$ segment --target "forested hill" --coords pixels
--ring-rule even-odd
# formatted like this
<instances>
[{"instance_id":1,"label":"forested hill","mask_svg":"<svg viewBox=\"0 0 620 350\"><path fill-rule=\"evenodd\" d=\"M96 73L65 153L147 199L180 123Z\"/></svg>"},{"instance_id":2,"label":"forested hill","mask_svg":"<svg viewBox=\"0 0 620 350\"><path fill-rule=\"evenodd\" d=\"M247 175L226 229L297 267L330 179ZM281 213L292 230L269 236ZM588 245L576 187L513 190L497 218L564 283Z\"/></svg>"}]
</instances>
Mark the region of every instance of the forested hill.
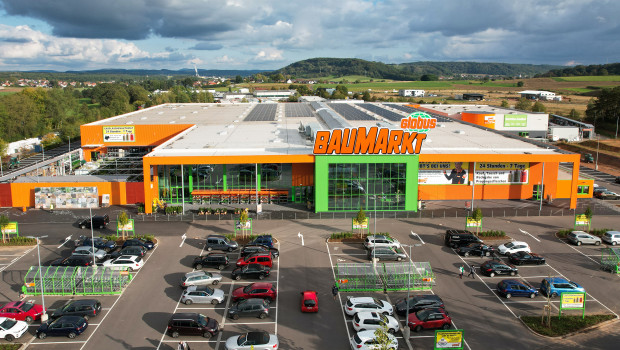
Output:
<instances>
[{"instance_id":1,"label":"forested hill","mask_svg":"<svg viewBox=\"0 0 620 350\"><path fill-rule=\"evenodd\" d=\"M556 77L579 76L595 76L616 75L620 75L620 63L611 63L613 64L595 65L590 65L586 66L580 65L572 67L568 67L563 69L554 69L547 72L538 76L541 77Z\"/></svg>"},{"instance_id":2,"label":"forested hill","mask_svg":"<svg viewBox=\"0 0 620 350\"><path fill-rule=\"evenodd\" d=\"M107 69L80 71L68 71L64 72L50 71L34 71L8 72L0 72L0 81L12 78L39 79L60 80L87 81L106 81L141 80L147 77L150 79L165 78L170 76L175 77L195 76L195 70L186 68L185 69L175 70L162 69L158 70L132 69ZM254 74L266 72L266 70L214 70L198 69L199 75L209 77L234 77L238 75L244 77L252 76Z\"/></svg>"},{"instance_id":3,"label":"forested hill","mask_svg":"<svg viewBox=\"0 0 620 350\"><path fill-rule=\"evenodd\" d=\"M526 75L530 76L547 72L551 69L558 69L562 66L496 63L460 62L420 62L397 64L387 64L379 62L373 62L360 59L344 58L315 58L299 61L273 72L273 74L280 74L293 76L297 78L311 78L333 76L361 75L373 78L401 80L419 80L423 75L446 76L457 76L461 74L480 74L510 76Z\"/></svg>"}]
</instances>

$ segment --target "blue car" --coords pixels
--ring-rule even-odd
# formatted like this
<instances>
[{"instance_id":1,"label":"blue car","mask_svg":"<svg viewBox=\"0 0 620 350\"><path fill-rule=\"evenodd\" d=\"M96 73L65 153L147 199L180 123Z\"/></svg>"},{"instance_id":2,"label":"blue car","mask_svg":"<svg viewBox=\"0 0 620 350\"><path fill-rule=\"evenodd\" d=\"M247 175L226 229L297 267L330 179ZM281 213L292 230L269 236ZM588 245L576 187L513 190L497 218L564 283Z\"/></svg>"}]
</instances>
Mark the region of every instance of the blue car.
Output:
<instances>
[{"instance_id":1,"label":"blue car","mask_svg":"<svg viewBox=\"0 0 620 350\"><path fill-rule=\"evenodd\" d=\"M44 323L37 329L36 336L40 339L44 339L48 336L66 336L72 339L84 332L88 326L88 322L83 317L77 316L62 316L54 320Z\"/></svg>"},{"instance_id":2,"label":"blue car","mask_svg":"<svg viewBox=\"0 0 620 350\"><path fill-rule=\"evenodd\" d=\"M122 248L125 248L129 246L141 246L147 249L148 250L150 250L154 248L154 243L151 241L145 241L141 239L129 239L124 242Z\"/></svg>"},{"instance_id":3,"label":"blue car","mask_svg":"<svg viewBox=\"0 0 620 350\"><path fill-rule=\"evenodd\" d=\"M264 245L270 248L272 248L274 247L273 243L273 239L271 235L260 235L248 244L259 244Z\"/></svg>"},{"instance_id":4,"label":"blue car","mask_svg":"<svg viewBox=\"0 0 620 350\"><path fill-rule=\"evenodd\" d=\"M553 277L549 278L546 278L542 280L540 288L541 293L542 293L546 296L556 297L560 295L564 292L585 292L585 289L577 283L558 277Z\"/></svg>"},{"instance_id":5,"label":"blue car","mask_svg":"<svg viewBox=\"0 0 620 350\"><path fill-rule=\"evenodd\" d=\"M96 248L105 250L107 252L114 250L117 246L115 241L107 240L103 238L99 237L94 237L94 245ZM82 246L92 246L93 244L91 240L91 237L84 236L80 236L80 237L82 241Z\"/></svg>"},{"instance_id":6,"label":"blue car","mask_svg":"<svg viewBox=\"0 0 620 350\"><path fill-rule=\"evenodd\" d=\"M513 296L519 296L532 298L536 297L540 293L530 285L521 281L514 279L507 279L500 281L497 285L497 290L499 294L507 298L511 298Z\"/></svg>"}]
</instances>

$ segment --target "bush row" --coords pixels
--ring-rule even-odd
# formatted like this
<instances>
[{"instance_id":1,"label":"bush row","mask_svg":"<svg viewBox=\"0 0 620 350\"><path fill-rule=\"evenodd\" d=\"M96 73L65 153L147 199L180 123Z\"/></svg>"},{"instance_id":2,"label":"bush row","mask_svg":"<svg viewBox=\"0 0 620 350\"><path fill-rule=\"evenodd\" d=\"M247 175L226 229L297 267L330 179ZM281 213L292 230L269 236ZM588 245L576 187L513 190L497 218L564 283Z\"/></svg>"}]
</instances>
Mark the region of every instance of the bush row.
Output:
<instances>
[{"instance_id":1,"label":"bush row","mask_svg":"<svg viewBox=\"0 0 620 350\"><path fill-rule=\"evenodd\" d=\"M140 235L128 236L128 239L142 239L146 241L154 241L155 237L154 235L147 234L144 234ZM118 237L115 235L105 235L107 236L103 236L103 238L109 241L116 241L122 237Z\"/></svg>"},{"instance_id":2,"label":"bush row","mask_svg":"<svg viewBox=\"0 0 620 350\"><path fill-rule=\"evenodd\" d=\"M503 231L499 230L490 230L488 231L483 231L478 234L481 237L505 237L506 235L507 234Z\"/></svg>"},{"instance_id":3,"label":"bush row","mask_svg":"<svg viewBox=\"0 0 620 350\"><path fill-rule=\"evenodd\" d=\"M165 214L169 215L174 214L182 214L183 210L183 206L166 206L165 209Z\"/></svg>"},{"instance_id":4,"label":"bush row","mask_svg":"<svg viewBox=\"0 0 620 350\"><path fill-rule=\"evenodd\" d=\"M221 208L216 208L202 207L198 209L198 213L201 215L210 214L216 215L229 214L233 214L238 215L242 213L244 209L240 208L231 209Z\"/></svg>"},{"instance_id":5,"label":"bush row","mask_svg":"<svg viewBox=\"0 0 620 350\"><path fill-rule=\"evenodd\" d=\"M583 231L593 235L599 237L603 236L607 231L611 231L611 229L605 228L601 229L592 229L588 231L589 230L581 230ZM558 231L557 236L563 238L565 238L570 232L575 231L577 230L575 229L563 229Z\"/></svg>"},{"instance_id":6,"label":"bush row","mask_svg":"<svg viewBox=\"0 0 620 350\"><path fill-rule=\"evenodd\" d=\"M11 237L5 242L0 241L0 246L21 246L32 245L36 245L36 238L22 237Z\"/></svg>"}]
</instances>

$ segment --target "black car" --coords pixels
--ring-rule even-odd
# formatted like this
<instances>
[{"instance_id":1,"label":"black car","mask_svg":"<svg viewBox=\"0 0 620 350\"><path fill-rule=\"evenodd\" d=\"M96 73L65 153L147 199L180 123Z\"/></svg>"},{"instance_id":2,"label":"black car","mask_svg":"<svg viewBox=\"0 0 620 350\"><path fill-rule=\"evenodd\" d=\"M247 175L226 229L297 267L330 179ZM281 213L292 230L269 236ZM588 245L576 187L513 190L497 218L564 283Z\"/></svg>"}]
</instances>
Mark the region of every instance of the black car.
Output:
<instances>
[{"instance_id":1,"label":"black car","mask_svg":"<svg viewBox=\"0 0 620 350\"><path fill-rule=\"evenodd\" d=\"M615 183L616 183L620 184L620 176L619 176L615 178Z\"/></svg>"},{"instance_id":2,"label":"black car","mask_svg":"<svg viewBox=\"0 0 620 350\"><path fill-rule=\"evenodd\" d=\"M53 311L53 313L49 316L54 319L63 316L78 316L83 317L86 321L91 317L95 317L100 313L101 309L101 304L98 300L92 299L85 299L83 300L76 300L70 301L60 308Z\"/></svg>"},{"instance_id":3,"label":"black car","mask_svg":"<svg viewBox=\"0 0 620 350\"><path fill-rule=\"evenodd\" d=\"M447 230L444 239L446 245L455 249L461 246L467 245L471 243L483 243L483 241L481 240L471 232L464 230L454 230L450 229L452 230Z\"/></svg>"},{"instance_id":4,"label":"black car","mask_svg":"<svg viewBox=\"0 0 620 350\"><path fill-rule=\"evenodd\" d=\"M91 218L83 220L78 223L78 226L82 229L89 228L90 230L91 226L91 222L92 224L92 228L96 228L103 229L109 224L110 220L109 216L106 213L105 215L99 216L94 216Z\"/></svg>"},{"instance_id":5,"label":"black car","mask_svg":"<svg viewBox=\"0 0 620 350\"><path fill-rule=\"evenodd\" d=\"M274 244L272 235L266 234L262 234L264 235L260 235L250 242L249 244L259 244L264 245L268 247L273 248Z\"/></svg>"},{"instance_id":6,"label":"black car","mask_svg":"<svg viewBox=\"0 0 620 350\"><path fill-rule=\"evenodd\" d=\"M73 255L66 258L60 258L55 260L51 262L50 266L71 266L75 267L84 266L92 266L93 260L90 256Z\"/></svg>"},{"instance_id":7,"label":"black car","mask_svg":"<svg viewBox=\"0 0 620 350\"><path fill-rule=\"evenodd\" d=\"M129 239L124 242L122 248L125 248L129 246L141 246L147 249L148 250L150 250L154 248L154 242L150 241L151 240L147 241L140 239Z\"/></svg>"},{"instance_id":8,"label":"black car","mask_svg":"<svg viewBox=\"0 0 620 350\"><path fill-rule=\"evenodd\" d=\"M255 298L251 298L246 300L240 301L231 306L227 315L235 320L241 317L247 316L258 317L262 319L266 318L269 314L269 304L263 299Z\"/></svg>"},{"instance_id":9,"label":"black car","mask_svg":"<svg viewBox=\"0 0 620 350\"><path fill-rule=\"evenodd\" d=\"M222 235L209 235L206 240L205 248L207 251L216 250L221 250L231 252L238 249L238 242L231 240L226 237Z\"/></svg>"},{"instance_id":10,"label":"black car","mask_svg":"<svg viewBox=\"0 0 620 350\"><path fill-rule=\"evenodd\" d=\"M505 263L501 261L494 260L490 260L483 263L480 267L480 271L481 273L490 277L494 277L496 275L507 275L514 276L518 273L518 269L514 265L510 265Z\"/></svg>"},{"instance_id":11,"label":"black car","mask_svg":"<svg viewBox=\"0 0 620 350\"><path fill-rule=\"evenodd\" d=\"M46 323L42 323L36 332L36 336L40 339L44 339L48 336L66 336L72 339L83 333L88 326L88 322L83 317L75 316L62 316L53 321L49 321Z\"/></svg>"},{"instance_id":12,"label":"black car","mask_svg":"<svg viewBox=\"0 0 620 350\"><path fill-rule=\"evenodd\" d=\"M261 280L270 275L270 268L260 264L249 264L244 266L235 268L232 272L232 279L240 280L242 278L257 278Z\"/></svg>"},{"instance_id":13,"label":"black car","mask_svg":"<svg viewBox=\"0 0 620 350\"><path fill-rule=\"evenodd\" d=\"M115 251L109 254L110 258L116 258L123 255L132 255L142 257L146 256L147 248L140 246L128 246L119 251Z\"/></svg>"},{"instance_id":14,"label":"black car","mask_svg":"<svg viewBox=\"0 0 620 350\"><path fill-rule=\"evenodd\" d=\"M470 243L470 244L457 248L456 251L458 254L466 257L472 255L481 256L489 256L493 255L495 250L492 246L488 246L482 243Z\"/></svg>"},{"instance_id":15,"label":"black car","mask_svg":"<svg viewBox=\"0 0 620 350\"><path fill-rule=\"evenodd\" d=\"M94 237L94 244L95 248L102 249L108 252L112 251L112 250L116 249L117 246L115 241L107 240L101 237ZM85 236L80 236L81 244L83 246L92 246L93 244L91 237Z\"/></svg>"},{"instance_id":16,"label":"black car","mask_svg":"<svg viewBox=\"0 0 620 350\"><path fill-rule=\"evenodd\" d=\"M442 300L439 296L432 294L427 295L419 295L413 296L409 298L408 303L406 298L402 299L402 300L395 304L395 312L399 315L404 316L407 312L407 305L409 308L409 314L414 313L420 310L428 308L444 308L444 304Z\"/></svg>"},{"instance_id":17,"label":"black car","mask_svg":"<svg viewBox=\"0 0 620 350\"><path fill-rule=\"evenodd\" d=\"M541 265L546 263L545 258L539 255L534 253L521 252L517 252L509 255L510 262L516 265L531 264L536 264Z\"/></svg>"},{"instance_id":18,"label":"black car","mask_svg":"<svg viewBox=\"0 0 620 350\"><path fill-rule=\"evenodd\" d=\"M177 338L180 335L200 335L206 338L210 338L219 332L219 324L215 319L196 313L174 313L168 323L167 331L173 338Z\"/></svg>"},{"instance_id":19,"label":"black car","mask_svg":"<svg viewBox=\"0 0 620 350\"><path fill-rule=\"evenodd\" d=\"M265 245L261 244L248 244L243 247L241 251L241 255L239 256L243 257L256 253L270 252L273 258L277 258L279 256L279 252L277 248L271 248Z\"/></svg>"},{"instance_id":20,"label":"black car","mask_svg":"<svg viewBox=\"0 0 620 350\"><path fill-rule=\"evenodd\" d=\"M229 259L225 253L210 253L210 254L203 256L196 257L193 262L192 267L195 269L199 270L205 267L213 267L222 270L229 264Z\"/></svg>"}]
</instances>

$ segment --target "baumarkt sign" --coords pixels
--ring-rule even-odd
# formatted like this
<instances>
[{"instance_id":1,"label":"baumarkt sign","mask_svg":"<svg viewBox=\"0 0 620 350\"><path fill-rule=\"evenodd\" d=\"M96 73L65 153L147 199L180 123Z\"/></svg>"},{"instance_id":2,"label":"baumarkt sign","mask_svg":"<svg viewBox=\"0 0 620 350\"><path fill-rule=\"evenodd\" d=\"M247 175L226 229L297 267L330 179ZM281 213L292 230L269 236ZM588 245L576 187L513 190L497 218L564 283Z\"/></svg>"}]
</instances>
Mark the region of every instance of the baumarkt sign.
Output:
<instances>
[{"instance_id":1,"label":"baumarkt sign","mask_svg":"<svg viewBox=\"0 0 620 350\"><path fill-rule=\"evenodd\" d=\"M405 130L394 130L386 128L371 127L367 129L366 127L338 129L327 131L320 131L316 132L313 154L419 154L423 142L427 137L426 132L436 127L436 119L425 113L421 112L417 112L401 120L401 127Z\"/></svg>"}]
</instances>

